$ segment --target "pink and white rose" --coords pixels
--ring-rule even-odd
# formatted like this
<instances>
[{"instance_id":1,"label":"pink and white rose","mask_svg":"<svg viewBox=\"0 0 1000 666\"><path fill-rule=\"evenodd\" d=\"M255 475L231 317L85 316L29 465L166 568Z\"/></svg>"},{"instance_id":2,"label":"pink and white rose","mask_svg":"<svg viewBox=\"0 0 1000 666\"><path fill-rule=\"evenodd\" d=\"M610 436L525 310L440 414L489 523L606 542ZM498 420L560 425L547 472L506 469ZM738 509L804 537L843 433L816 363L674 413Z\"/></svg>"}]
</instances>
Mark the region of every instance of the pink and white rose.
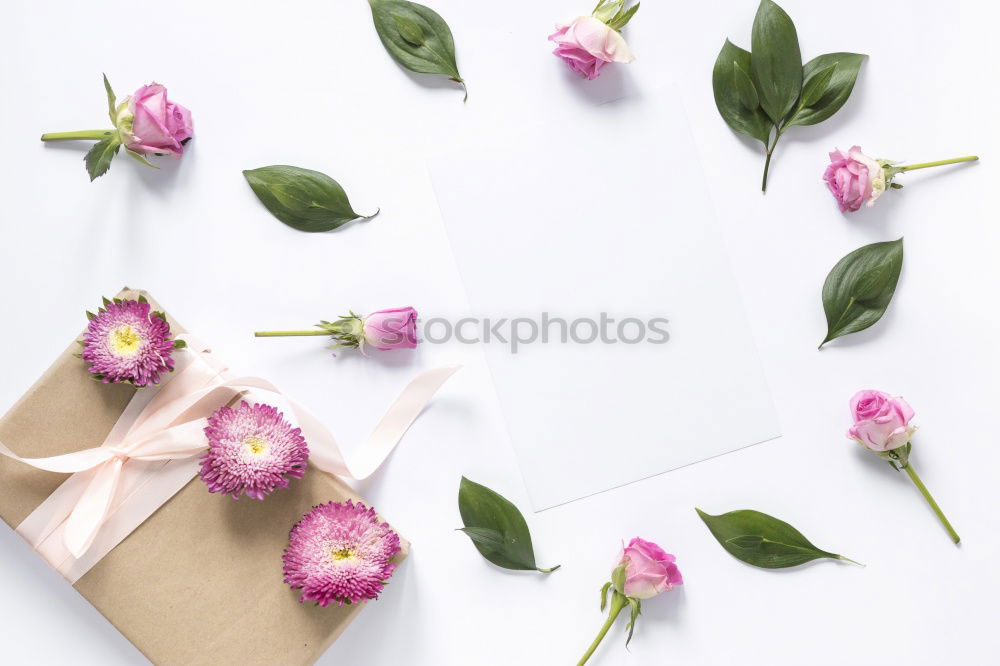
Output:
<instances>
[{"instance_id":1,"label":"pink and white rose","mask_svg":"<svg viewBox=\"0 0 1000 666\"><path fill-rule=\"evenodd\" d=\"M403 349L411 349L417 346L416 322L418 313L411 307L381 310L372 313L363 318L363 330L364 344L375 347L380 350Z\"/></svg>"},{"instance_id":2,"label":"pink and white rose","mask_svg":"<svg viewBox=\"0 0 1000 666\"><path fill-rule=\"evenodd\" d=\"M878 161L862 153L859 146L854 146L847 152L836 150L829 154L831 162L823 176L825 182L837 201L841 212L853 212L859 210L862 205L872 206L876 200L884 193L887 186L887 180L884 166Z\"/></svg>"},{"instance_id":3,"label":"pink and white rose","mask_svg":"<svg viewBox=\"0 0 1000 666\"><path fill-rule=\"evenodd\" d=\"M123 143L127 149L140 154L166 154L178 159L183 155L185 143L193 136L193 127L190 110L169 100L167 96L167 89L159 84L153 83L142 87L118 106L116 124Z\"/></svg>"},{"instance_id":4,"label":"pink and white rose","mask_svg":"<svg viewBox=\"0 0 1000 666\"><path fill-rule=\"evenodd\" d=\"M675 556L666 552L656 544L637 537L631 540L628 545L624 546L617 565L625 567L624 596L640 599L648 599L684 583L681 574L675 563Z\"/></svg>"},{"instance_id":5,"label":"pink and white rose","mask_svg":"<svg viewBox=\"0 0 1000 666\"><path fill-rule=\"evenodd\" d=\"M916 428L909 424L914 415L914 411L902 397L896 397L884 392L872 390L862 390L853 396L850 402L850 407L854 422L846 435L872 451L883 452L892 450L907 444Z\"/></svg>"},{"instance_id":6,"label":"pink and white rose","mask_svg":"<svg viewBox=\"0 0 1000 666\"><path fill-rule=\"evenodd\" d=\"M553 53L567 63L571 69L589 80L597 78L602 68L610 62L629 63L635 59L633 53L619 32L593 16L581 16L567 25L557 25L557 31L547 38L557 44Z\"/></svg>"}]
</instances>

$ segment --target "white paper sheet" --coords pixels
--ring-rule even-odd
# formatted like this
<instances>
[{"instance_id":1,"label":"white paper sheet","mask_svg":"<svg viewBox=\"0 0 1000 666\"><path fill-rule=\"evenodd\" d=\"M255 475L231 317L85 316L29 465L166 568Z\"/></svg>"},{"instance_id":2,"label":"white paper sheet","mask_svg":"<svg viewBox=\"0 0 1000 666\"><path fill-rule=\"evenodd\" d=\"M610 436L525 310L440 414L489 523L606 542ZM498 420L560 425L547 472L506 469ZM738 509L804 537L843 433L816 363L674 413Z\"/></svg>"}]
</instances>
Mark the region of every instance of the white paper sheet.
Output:
<instances>
[{"instance_id":1,"label":"white paper sheet","mask_svg":"<svg viewBox=\"0 0 1000 666\"><path fill-rule=\"evenodd\" d=\"M523 317L541 323L542 312L565 320L613 318L607 338L617 338L617 324L626 318L666 318L667 343L560 343L561 324L549 324L549 342L525 343L515 353L497 340L485 344L501 405L534 508L541 510L778 436L778 423L728 260L713 227L712 209L683 109L671 89L650 97L621 100L596 107L585 105L567 109L563 120L431 159L431 172L445 224L474 315L493 319ZM593 332L589 324L577 324L577 339L586 340ZM630 340L638 336L638 324L631 322L622 330ZM648 328L646 338L661 339Z\"/></svg>"}]
</instances>

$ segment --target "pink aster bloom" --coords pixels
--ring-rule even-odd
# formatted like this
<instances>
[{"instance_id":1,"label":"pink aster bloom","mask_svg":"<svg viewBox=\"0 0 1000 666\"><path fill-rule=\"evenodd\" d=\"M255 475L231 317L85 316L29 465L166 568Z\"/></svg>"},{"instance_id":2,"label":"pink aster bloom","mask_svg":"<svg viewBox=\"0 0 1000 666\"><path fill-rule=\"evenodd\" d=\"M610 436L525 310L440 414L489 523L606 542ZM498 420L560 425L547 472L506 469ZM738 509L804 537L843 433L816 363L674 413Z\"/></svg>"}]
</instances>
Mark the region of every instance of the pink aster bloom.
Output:
<instances>
[{"instance_id":1,"label":"pink aster bloom","mask_svg":"<svg viewBox=\"0 0 1000 666\"><path fill-rule=\"evenodd\" d=\"M209 418L205 433L209 441L209 449L201 459L200 477L208 486L210 492L228 494L237 500L241 494L257 499L262 499L275 490L288 487L289 478L302 478L306 468L309 451L300 429L292 427L278 410L272 406L256 404L251 407L245 400L236 408L222 407Z\"/></svg>"},{"instance_id":2,"label":"pink aster bloom","mask_svg":"<svg viewBox=\"0 0 1000 666\"><path fill-rule=\"evenodd\" d=\"M334 602L341 606L376 599L397 566L390 561L401 550L399 536L388 524L379 520L373 508L349 500L341 503L332 502L314 507L291 529L288 546L282 557L284 565L284 581L293 588L303 590L299 601L315 600L318 605L325 607Z\"/></svg>"},{"instance_id":3,"label":"pink aster bloom","mask_svg":"<svg viewBox=\"0 0 1000 666\"><path fill-rule=\"evenodd\" d=\"M172 351L183 344L172 340L170 328L163 313L151 311L150 304L141 298L137 300L123 300L105 301L105 306L99 309L97 314L88 313L89 323L81 342L83 349L80 357L88 364L88 370L105 383L128 382L140 387L158 383L162 372L174 370Z\"/></svg>"}]
</instances>

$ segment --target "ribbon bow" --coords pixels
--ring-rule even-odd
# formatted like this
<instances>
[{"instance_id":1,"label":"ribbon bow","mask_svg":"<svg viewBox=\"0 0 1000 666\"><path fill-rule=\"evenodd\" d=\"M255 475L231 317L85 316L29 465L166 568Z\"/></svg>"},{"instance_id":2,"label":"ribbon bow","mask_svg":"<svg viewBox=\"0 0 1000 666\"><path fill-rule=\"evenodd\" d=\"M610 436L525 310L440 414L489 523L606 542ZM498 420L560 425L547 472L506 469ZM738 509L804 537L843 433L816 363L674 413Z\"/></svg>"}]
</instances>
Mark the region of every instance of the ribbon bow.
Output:
<instances>
[{"instance_id":1,"label":"ribbon bow","mask_svg":"<svg viewBox=\"0 0 1000 666\"><path fill-rule=\"evenodd\" d=\"M0 453L37 468L53 472L74 474L24 522L34 521L35 547L62 525L64 546L75 559L84 555L111 514L145 483L145 478L124 479L132 469L144 478L162 471L170 462L191 459L209 446L204 430L212 412L249 391L269 392L289 405L310 445L310 463L325 472L362 479L378 468L436 391L461 366L450 366L426 371L410 382L379 423L353 466L347 463L332 436L322 423L300 405L283 397L277 388L265 380L254 377L226 378L226 369L219 366L201 345L194 349L188 336L190 362L179 370L143 405L138 392L104 443L98 447L44 458L22 458L0 443ZM180 484L159 501L146 516L184 486L196 469L193 465Z\"/></svg>"}]
</instances>

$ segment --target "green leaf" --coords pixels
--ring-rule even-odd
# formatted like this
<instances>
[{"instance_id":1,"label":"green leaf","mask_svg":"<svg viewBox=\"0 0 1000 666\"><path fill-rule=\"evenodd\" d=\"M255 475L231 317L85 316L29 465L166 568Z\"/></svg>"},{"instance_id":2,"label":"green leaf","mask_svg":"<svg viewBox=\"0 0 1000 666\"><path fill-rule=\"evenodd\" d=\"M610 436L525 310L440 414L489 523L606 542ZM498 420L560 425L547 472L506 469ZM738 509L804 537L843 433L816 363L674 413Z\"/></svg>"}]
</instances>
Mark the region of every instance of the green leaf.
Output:
<instances>
[{"instance_id":1,"label":"green leaf","mask_svg":"<svg viewBox=\"0 0 1000 666\"><path fill-rule=\"evenodd\" d=\"M782 122L798 101L802 88L803 73L800 51L795 27L789 16L771 0L762 0L753 23L751 41L751 70L762 108L776 125Z\"/></svg>"},{"instance_id":2,"label":"green leaf","mask_svg":"<svg viewBox=\"0 0 1000 666\"><path fill-rule=\"evenodd\" d=\"M612 583L616 591L620 594L624 595L624 587L626 580L626 567L622 565L615 568L612 573Z\"/></svg>"},{"instance_id":3,"label":"green leaf","mask_svg":"<svg viewBox=\"0 0 1000 666\"><path fill-rule=\"evenodd\" d=\"M332 230L358 218L368 219L375 216L364 216L354 211L343 188L334 180L325 174L315 171L292 166L276 165L243 171L244 176L259 199L274 216L284 223L300 231L319 232Z\"/></svg>"},{"instance_id":4,"label":"green leaf","mask_svg":"<svg viewBox=\"0 0 1000 666\"><path fill-rule=\"evenodd\" d=\"M130 149L126 148L127 154L134 159L144 165L156 169L160 168L150 162L141 154Z\"/></svg>"},{"instance_id":5,"label":"green leaf","mask_svg":"<svg viewBox=\"0 0 1000 666\"><path fill-rule=\"evenodd\" d=\"M733 64L734 84L740 101L744 108L751 111L756 110L759 106L759 99L750 77L735 61Z\"/></svg>"},{"instance_id":6,"label":"green leaf","mask_svg":"<svg viewBox=\"0 0 1000 666\"><path fill-rule=\"evenodd\" d=\"M104 85L106 91L109 109L109 115L112 125L116 126L116 96L106 75L102 73Z\"/></svg>"},{"instance_id":7,"label":"green leaf","mask_svg":"<svg viewBox=\"0 0 1000 666\"><path fill-rule=\"evenodd\" d=\"M398 31L400 35L405 41L414 46L419 46L424 43L423 32L418 24L405 16L394 13L391 14Z\"/></svg>"},{"instance_id":8,"label":"green leaf","mask_svg":"<svg viewBox=\"0 0 1000 666\"><path fill-rule=\"evenodd\" d=\"M803 107L809 107L816 103L824 94L837 67L837 63L833 63L827 67L817 72L811 77L804 80L802 96L800 103Z\"/></svg>"},{"instance_id":9,"label":"green leaf","mask_svg":"<svg viewBox=\"0 0 1000 666\"><path fill-rule=\"evenodd\" d=\"M612 582L607 582L602 586L601 593L601 600L600 609L602 612L605 608L607 603L607 596L608 592L612 585Z\"/></svg>"},{"instance_id":10,"label":"green leaf","mask_svg":"<svg viewBox=\"0 0 1000 666\"><path fill-rule=\"evenodd\" d=\"M641 601L637 598L627 597L630 608L630 618L626 627L628 632L626 643L626 647L628 646L632 638L636 622L641 612Z\"/></svg>"},{"instance_id":11,"label":"green leaf","mask_svg":"<svg viewBox=\"0 0 1000 666\"><path fill-rule=\"evenodd\" d=\"M459 510L465 527L459 529L468 535L481 555L494 564L503 568L517 570L534 570L544 572L554 571L558 566L548 570L538 568L535 562L530 533L522 514L513 504L492 490L462 477L458 498Z\"/></svg>"},{"instance_id":12,"label":"green leaf","mask_svg":"<svg viewBox=\"0 0 1000 666\"><path fill-rule=\"evenodd\" d=\"M173 345L174 349L183 349L188 347L187 343L185 340L175 339Z\"/></svg>"},{"instance_id":13,"label":"green leaf","mask_svg":"<svg viewBox=\"0 0 1000 666\"><path fill-rule=\"evenodd\" d=\"M829 273L823 286L822 299L829 331L820 346L836 338L863 330L875 324L884 314L895 292L903 261L903 238L894 241L880 242L864 246L850 253L840 260Z\"/></svg>"},{"instance_id":14,"label":"green leaf","mask_svg":"<svg viewBox=\"0 0 1000 666\"><path fill-rule=\"evenodd\" d=\"M803 98L798 108L787 124L792 125L812 125L824 121L836 113L846 102L853 90L862 64L866 56L861 54L840 52L817 56L803 67L803 75L806 82L803 92ZM836 67L829 78L821 87L823 73L832 66ZM817 87L818 97L814 91L807 100L806 92L811 84Z\"/></svg>"},{"instance_id":15,"label":"green leaf","mask_svg":"<svg viewBox=\"0 0 1000 666\"><path fill-rule=\"evenodd\" d=\"M453 36L447 24L436 12L425 6L404 0L369 0L375 28L386 50L404 68L419 73L444 75L459 83L464 83L457 66Z\"/></svg>"},{"instance_id":16,"label":"green leaf","mask_svg":"<svg viewBox=\"0 0 1000 666\"><path fill-rule=\"evenodd\" d=\"M742 74L746 79L751 66L751 54L726 40L719 54L713 70L712 78L715 101L720 114L726 122L734 131L757 139L767 147L772 124L758 104L751 109L746 103L750 101L749 90L744 90L742 95L736 79ZM757 99L757 93L754 88L752 98ZM753 89L753 83L749 80L750 88Z\"/></svg>"},{"instance_id":17,"label":"green leaf","mask_svg":"<svg viewBox=\"0 0 1000 666\"><path fill-rule=\"evenodd\" d=\"M85 157L86 168L91 181L105 174L109 169L112 161L121 146L120 139L116 134L105 138L96 143L88 152Z\"/></svg>"},{"instance_id":18,"label":"green leaf","mask_svg":"<svg viewBox=\"0 0 1000 666\"><path fill-rule=\"evenodd\" d=\"M707 514L696 508L697 513L723 548L737 559L754 566L771 569L792 567L820 558L830 558L854 562L845 557L819 549L791 525L769 515L753 510L738 510L715 516Z\"/></svg>"}]
</instances>

